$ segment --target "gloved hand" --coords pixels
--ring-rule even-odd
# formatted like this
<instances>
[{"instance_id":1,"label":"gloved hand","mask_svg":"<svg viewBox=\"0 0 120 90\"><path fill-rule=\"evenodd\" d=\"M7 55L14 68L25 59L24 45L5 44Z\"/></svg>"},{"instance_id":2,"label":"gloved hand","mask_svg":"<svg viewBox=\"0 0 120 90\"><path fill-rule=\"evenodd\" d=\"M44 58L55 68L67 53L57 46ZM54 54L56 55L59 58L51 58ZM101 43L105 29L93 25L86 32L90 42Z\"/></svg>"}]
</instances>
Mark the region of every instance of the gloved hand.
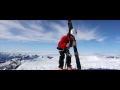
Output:
<instances>
[{"instance_id":1,"label":"gloved hand","mask_svg":"<svg viewBox=\"0 0 120 90\"><path fill-rule=\"evenodd\" d=\"M67 43L66 46L68 48L70 44L71 43Z\"/></svg>"},{"instance_id":2,"label":"gloved hand","mask_svg":"<svg viewBox=\"0 0 120 90\"><path fill-rule=\"evenodd\" d=\"M75 46L76 44L76 42L74 40L72 43L72 46Z\"/></svg>"},{"instance_id":3,"label":"gloved hand","mask_svg":"<svg viewBox=\"0 0 120 90\"><path fill-rule=\"evenodd\" d=\"M68 40L66 46L68 49L70 45L70 40Z\"/></svg>"}]
</instances>

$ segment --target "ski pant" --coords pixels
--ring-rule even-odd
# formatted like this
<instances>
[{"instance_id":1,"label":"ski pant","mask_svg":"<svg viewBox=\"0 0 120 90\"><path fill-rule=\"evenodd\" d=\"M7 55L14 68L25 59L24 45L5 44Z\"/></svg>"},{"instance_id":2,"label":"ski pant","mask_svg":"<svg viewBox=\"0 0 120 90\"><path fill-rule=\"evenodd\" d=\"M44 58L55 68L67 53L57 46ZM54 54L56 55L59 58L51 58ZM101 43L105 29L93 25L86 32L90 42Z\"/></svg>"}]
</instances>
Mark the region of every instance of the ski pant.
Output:
<instances>
[{"instance_id":1,"label":"ski pant","mask_svg":"<svg viewBox=\"0 0 120 90\"><path fill-rule=\"evenodd\" d=\"M57 67L62 68L64 66L64 62L65 56L66 54L66 61L67 67L71 67L71 56L67 55L67 51L69 54L69 50L65 51L67 50L60 50L59 53L60 54L59 59L59 66Z\"/></svg>"}]
</instances>

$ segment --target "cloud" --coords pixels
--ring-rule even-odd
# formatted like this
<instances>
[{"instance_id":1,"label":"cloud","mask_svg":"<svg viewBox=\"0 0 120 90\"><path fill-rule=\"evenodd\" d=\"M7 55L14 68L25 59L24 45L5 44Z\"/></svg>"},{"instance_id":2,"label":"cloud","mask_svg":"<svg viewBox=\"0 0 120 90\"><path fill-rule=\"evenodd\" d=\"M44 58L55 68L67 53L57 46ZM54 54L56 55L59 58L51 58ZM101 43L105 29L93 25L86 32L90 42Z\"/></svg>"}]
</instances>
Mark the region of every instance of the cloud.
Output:
<instances>
[{"instance_id":1,"label":"cloud","mask_svg":"<svg viewBox=\"0 0 120 90\"><path fill-rule=\"evenodd\" d=\"M0 30L1 34L0 36L0 40L4 40L17 41L29 41L46 42L58 42L60 38L68 32L68 28L67 24L65 20L60 20L59 23L56 23L56 20L55 22L42 20L0 20ZM102 42L105 38L100 36L97 32L97 28L94 28L90 29L86 27L80 27L80 26L77 28L78 34L76 38L78 40L85 40L90 41L88 40L93 40L93 39L99 42Z\"/></svg>"},{"instance_id":2,"label":"cloud","mask_svg":"<svg viewBox=\"0 0 120 90\"><path fill-rule=\"evenodd\" d=\"M77 28L78 35L77 33L77 40L84 40L88 41L91 40L95 40L99 42L100 42L104 41L106 37L105 36L101 36L99 32L98 33L98 29L97 26L93 28L87 28L83 25L79 26Z\"/></svg>"},{"instance_id":3,"label":"cloud","mask_svg":"<svg viewBox=\"0 0 120 90\"><path fill-rule=\"evenodd\" d=\"M96 39L96 41L101 42L102 42L107 38L105 37L100 37Z\"/></svg>"}]
</instances>

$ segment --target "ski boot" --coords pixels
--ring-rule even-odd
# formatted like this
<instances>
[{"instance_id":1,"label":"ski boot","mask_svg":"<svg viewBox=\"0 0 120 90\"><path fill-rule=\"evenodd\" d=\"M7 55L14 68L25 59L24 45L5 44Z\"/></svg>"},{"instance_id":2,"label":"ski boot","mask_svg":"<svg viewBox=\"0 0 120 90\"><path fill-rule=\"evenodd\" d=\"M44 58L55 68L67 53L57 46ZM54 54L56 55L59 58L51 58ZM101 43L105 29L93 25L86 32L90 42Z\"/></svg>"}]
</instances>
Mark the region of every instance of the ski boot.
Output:
<instances>
[{"instance_id":1,"label":"ski boot","mask_svg":"<svg viewBox=\"0 0 120 90\"><path fill-rule=\"evenodd\" d=\"M67 70L72 70L72 68L71 67L67 67Z\"/></svg>"},{"instance_id":2,"label":"ski boot","mask_svg":"<svg viewBox=\"0 0 120 90\"><path fill-rule=\"evenodd\" d=\"M59 68L59 70L65 70L63 68Z\"/></svg>"}]
</instances>

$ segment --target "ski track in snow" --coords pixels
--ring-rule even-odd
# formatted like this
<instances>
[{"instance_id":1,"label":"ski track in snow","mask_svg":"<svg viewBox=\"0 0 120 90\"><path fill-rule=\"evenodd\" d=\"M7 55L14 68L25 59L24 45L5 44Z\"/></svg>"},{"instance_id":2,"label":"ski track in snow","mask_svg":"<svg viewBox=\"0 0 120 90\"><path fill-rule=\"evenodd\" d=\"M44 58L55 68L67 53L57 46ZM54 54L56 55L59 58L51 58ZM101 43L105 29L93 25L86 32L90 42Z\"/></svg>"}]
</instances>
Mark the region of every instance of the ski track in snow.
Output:
<instances>
[{"instance_id":1,"label":"ski track in snow","mask_svg":"<svg viewBox=\"0 0 120 90\"><path fill-rule=\"evenodd\" d=\"M83 71L84 70L120 70L120 55L111 55L113 56L109 55L105 56L106 55L79 55L81 66ZM22 60L21 64L22 63L16 70L58 70L58 66L59 54L53 54L45 53L35 54L31 53L33 54L28 53L27 55L31 58L27 59L27 58L23 60ZM74 55L72 55L71 62L73 68L76 68L76 63ZM7 64L9 62L6 62L6 66ZM9 55L12 56L12 54ZM14 56L16 55L14 54L13 54ZM37 57L34 56L37 55ZM15 70L14 68L13 70ZM113 58L110 58L111 57Z\"/></svg>"}]
</instances>

